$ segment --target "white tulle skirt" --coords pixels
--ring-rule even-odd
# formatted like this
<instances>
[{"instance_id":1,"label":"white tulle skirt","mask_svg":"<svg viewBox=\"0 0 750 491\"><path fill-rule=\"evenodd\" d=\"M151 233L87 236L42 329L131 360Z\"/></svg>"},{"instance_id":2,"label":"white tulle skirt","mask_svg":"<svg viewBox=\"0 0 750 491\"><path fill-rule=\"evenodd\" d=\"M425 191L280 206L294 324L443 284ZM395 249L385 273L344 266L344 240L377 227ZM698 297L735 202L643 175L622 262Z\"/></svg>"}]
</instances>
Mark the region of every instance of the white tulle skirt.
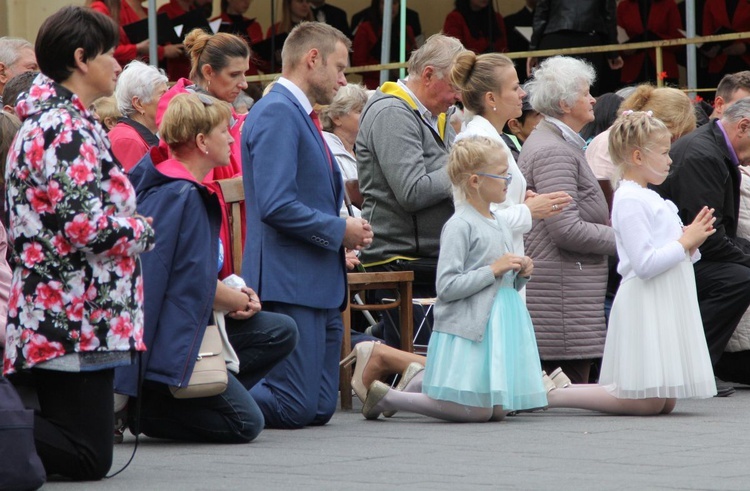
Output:
<instances>
[{"instance_id":1,"label":"white tulle skirt","mask_svg":"<svg viewBox=\"0 0 750 491\"><path fill-rule=\"evenodd\" d=\"M659 398L707 398L716 394L715 381L698 305L694 274L692 264L687 259L678 265L649 280L633 278L622 283L615 298L611 312L599 383L606 386L615 397L628 399Z\"/></svg>"}]
</instances>

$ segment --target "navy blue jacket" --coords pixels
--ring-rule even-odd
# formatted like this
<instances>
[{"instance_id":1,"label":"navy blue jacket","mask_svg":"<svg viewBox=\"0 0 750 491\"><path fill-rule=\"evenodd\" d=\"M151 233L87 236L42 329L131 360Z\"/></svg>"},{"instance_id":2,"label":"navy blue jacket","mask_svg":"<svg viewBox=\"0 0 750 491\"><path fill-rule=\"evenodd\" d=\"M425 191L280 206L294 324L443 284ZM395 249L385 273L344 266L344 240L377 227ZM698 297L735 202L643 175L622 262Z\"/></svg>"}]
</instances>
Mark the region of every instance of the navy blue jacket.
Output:
<instances>
[{"instance_id":1,"label":"navy blue jacket","mask_svg":"<svg viewBox=\"0 0 750 491\"><path fill-rule=\"evenodd\" d=\"M153 250L141 256L143 270L145 318L144 339L147 349L141 361L146 365L145 379L176 386L185 386L191 375L204 333L211 317L217 282L217 269L219 249L218 240L221 221L221 211L218 197L195 180L177 160L165 160L159 148L154 148L130 172L130 179L136 189L138 213L152 218L157 243ZM136 396L138 364L116 369L115 389L119 393Z\"/></svg>"}]
</instances>

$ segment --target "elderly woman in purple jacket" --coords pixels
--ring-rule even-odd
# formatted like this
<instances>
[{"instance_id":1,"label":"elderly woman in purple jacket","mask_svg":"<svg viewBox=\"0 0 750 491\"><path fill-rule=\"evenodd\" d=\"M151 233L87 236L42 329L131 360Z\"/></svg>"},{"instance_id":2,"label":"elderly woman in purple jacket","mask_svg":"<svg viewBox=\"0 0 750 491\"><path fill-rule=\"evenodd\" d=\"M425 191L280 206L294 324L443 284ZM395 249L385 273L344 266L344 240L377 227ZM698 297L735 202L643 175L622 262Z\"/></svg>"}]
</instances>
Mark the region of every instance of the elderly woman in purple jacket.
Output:
<instances>
[{"instance_id":1,"label":"elderly woman in purple jacket","mask_svg":"<svg viewBox=\"0 0 750 491\"><path fill-rule=\"evenodd\" d=\"M527 287L527 303L534 325L543 368L549 373L560 366L574 383L588 383L590 364L603 355L606 332L604 313L604 299L608 272L607 256L615 254L615 236L610 224L607 203L596 178L587 163L583 149L585 143L578 133L586 123L594 120L593 107L595 100L588 91L595 78L594 69L586 62L573 58L560 56L546 59L534 73L533 79L527 83L531 106L545 116L524 144L518 163L530 189L538 193L566 191L574 201L558 215L533 221L531 230L526 238L526 251L535 263L535 278Z\"/></svg>"}]
</instances>

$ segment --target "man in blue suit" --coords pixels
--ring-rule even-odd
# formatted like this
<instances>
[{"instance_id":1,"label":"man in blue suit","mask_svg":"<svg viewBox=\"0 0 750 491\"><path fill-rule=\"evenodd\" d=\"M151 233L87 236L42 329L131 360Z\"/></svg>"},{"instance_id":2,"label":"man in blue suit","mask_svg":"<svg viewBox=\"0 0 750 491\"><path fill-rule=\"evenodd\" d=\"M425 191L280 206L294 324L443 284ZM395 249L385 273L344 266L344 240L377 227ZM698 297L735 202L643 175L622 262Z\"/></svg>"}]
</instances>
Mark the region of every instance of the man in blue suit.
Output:
<instances>
[{"instance_id":1,"label":"man in blue suit","mask_svg":"<svg viewBox=\"0 0 750 491\"><path fill-rule=\"evenodd\" d=\"M338 365L343 328L339 311L347 301L345 249L360 249L370 244L373 234L370 225L363 219L338 217L343 198L342 177L335 159L325 143L313 106L330 104L339 87L346 84L343 70L347 67L350 42L340 31L324 23L308 22L293 28L282 49L282 76L271 91L256 104L242 134L242 155L248 230L242 269L246 283L260 295L266 310L287 314L297 322L300 336L296 349L250 391L264 414L267 427L292 428L325 424L335 412L338 388Z\"/></svg>"}]
</instances>

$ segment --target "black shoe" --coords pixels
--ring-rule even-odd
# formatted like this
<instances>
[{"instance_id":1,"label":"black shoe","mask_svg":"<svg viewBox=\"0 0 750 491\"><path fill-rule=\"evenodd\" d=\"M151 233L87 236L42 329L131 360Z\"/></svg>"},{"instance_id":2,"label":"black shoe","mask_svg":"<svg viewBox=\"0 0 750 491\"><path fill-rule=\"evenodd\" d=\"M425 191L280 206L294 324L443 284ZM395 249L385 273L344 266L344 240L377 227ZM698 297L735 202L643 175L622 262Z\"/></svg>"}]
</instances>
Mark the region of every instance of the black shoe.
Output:
<instances>
[{"instance_id":1,"label":"black shoe","mask_svg":"<svg viewBox=\"0 0 750 491\"><path fill-rule=\"evenodd\" d=\"M123 409L115 413L114 420L114 443L122 443L124 439L124 431L128 428L127 421L127 405Z\"/></svg>"},{"instance_id":2,"label":"black shoe","mask_svg":"<svg viewBox=\"0 0 750 491\"><path fill-rule=\"evenodd\" d=\"M723 387L717 387L717 394L713 397L728 397L733 395L736 391L734 387L732 386L725 386Z\"/></svg>"}]
</instances>

